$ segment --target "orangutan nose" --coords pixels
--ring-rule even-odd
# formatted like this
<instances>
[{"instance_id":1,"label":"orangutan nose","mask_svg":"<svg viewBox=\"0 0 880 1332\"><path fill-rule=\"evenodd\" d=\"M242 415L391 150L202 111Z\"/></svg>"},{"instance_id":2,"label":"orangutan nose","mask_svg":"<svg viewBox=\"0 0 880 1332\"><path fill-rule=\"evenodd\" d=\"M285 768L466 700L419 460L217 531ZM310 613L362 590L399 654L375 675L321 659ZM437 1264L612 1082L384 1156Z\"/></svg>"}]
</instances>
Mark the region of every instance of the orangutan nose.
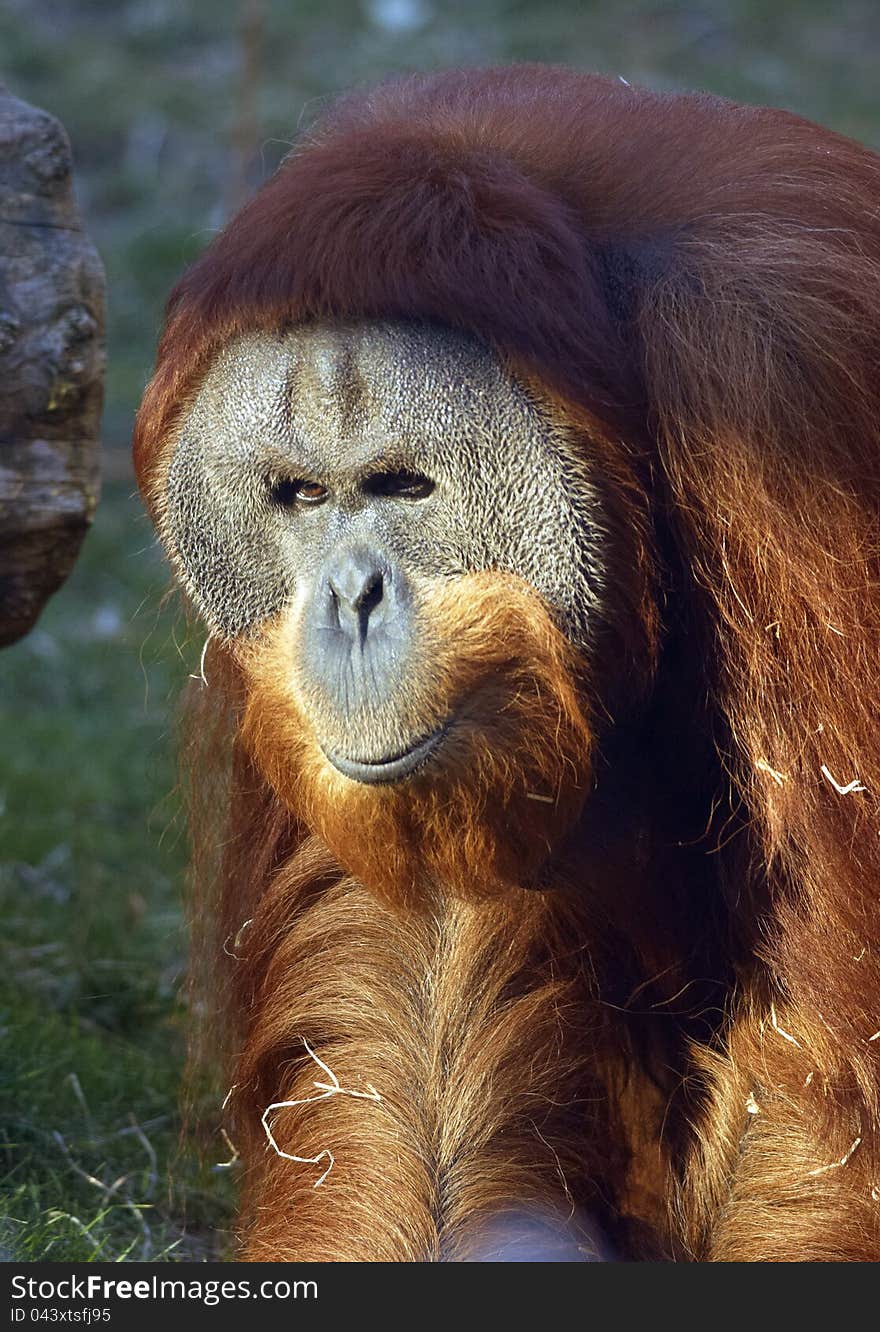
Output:
<instances>
[{"instance_id":1,"label":"orangutan nose","mask_svg":"<svg viewBox=\"0 0 880 1332\"><path fill-rule=\"evenodd\" d=\"M327 575L327 583L332 601L331 610L335 615L339 628L363 648L369 634L385 623L394 612L394 580L387 562L375 553L362 548L344 551L333 563Z\"/></svg>"}]
</instances>

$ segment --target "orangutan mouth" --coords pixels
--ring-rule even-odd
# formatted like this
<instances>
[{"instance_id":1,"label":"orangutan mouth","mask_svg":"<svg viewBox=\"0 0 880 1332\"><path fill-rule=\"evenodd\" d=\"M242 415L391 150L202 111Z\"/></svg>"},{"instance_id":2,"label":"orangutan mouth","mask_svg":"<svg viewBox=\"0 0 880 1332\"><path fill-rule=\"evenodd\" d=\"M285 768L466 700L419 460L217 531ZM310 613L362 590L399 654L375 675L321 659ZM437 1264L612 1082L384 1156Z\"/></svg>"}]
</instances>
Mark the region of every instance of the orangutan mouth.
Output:
<instances>
[{"instance_id":1,"label":"orangutan mouth","mask_svg":"<svg viewBox=\"0 0 880 1332\"><path fill-rule=\"evenodd\" d=\"M374 760L362 761L349 758L334 752L323 750L326 758L338 771L351 780L366 784L388 784L400 781L411 776L428 762L447 734L449 724L444 724L428 736L418 741L408 749L392 756Z\"/></svg>"}]
</instances>

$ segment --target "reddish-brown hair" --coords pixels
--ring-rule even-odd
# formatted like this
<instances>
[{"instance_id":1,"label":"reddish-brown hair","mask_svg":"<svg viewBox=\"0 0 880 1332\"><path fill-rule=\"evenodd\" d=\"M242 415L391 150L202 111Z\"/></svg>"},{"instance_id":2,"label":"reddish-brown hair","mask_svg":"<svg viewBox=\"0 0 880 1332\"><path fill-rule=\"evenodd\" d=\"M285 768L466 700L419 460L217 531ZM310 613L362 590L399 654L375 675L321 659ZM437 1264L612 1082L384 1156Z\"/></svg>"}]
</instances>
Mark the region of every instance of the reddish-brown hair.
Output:
<instances>
[{"instance_id":1,"label":"reddish-brown hair","mask_svg":"<svg viewBox=\"0 0 880 1332\"><path fill-rule=\"evenodd\" d=\"M298 146L273 179L224 231L173 292L156 371L139 413L134 451L142 489L160 512L163 465L176 422L220 344L238 332L324 316L429 318L470 330L513 358L564 402L597 418L638 482L654 520L665 616L677 618L699 681L693 708L709 718L739 836L719 873L731 909L709 952L727 1000L693 1062L675 1065L692 1088L693 1135L675 1148L683 1184L671 1232L682 1253L723 1258L878 1256L880 1029L880 862L876 794L880 789L880 725L875 695L880 655L880 159L863 147L783 112L745 108L711 98L657 95L570 71L524 67L409 78L341 102ZM676 967L704 927L652 951L644 921L632 919L630 941L641 967ZM661 886L649 874L632 896L647 901ZM629 1120L651 1119L646 1090Z\"/></svg>"},{"instance_id":2,"label":"reddish-brown hair","mask_svg":"<svg viewBox=\"0 0 880 1332\"><path fill-rule=\"evenodd\" d=\"M416 910L426 882L435 882L454 896L480 897L532 883L553 849L574 824L589 791L593 742L588 710L589 686L576 654L535 593L518 579L493 573L469 575L420 590L422 652L427 659L419 671L420 692L431 696L441 716L456 715L456 729L426 773L400 785L365 788L331 768L311 729L296 678L299 617L289 615L238 650L244 667L246 700L241 723L242 742L281 799L368 888Z\"/></svg>"}]
</instances>

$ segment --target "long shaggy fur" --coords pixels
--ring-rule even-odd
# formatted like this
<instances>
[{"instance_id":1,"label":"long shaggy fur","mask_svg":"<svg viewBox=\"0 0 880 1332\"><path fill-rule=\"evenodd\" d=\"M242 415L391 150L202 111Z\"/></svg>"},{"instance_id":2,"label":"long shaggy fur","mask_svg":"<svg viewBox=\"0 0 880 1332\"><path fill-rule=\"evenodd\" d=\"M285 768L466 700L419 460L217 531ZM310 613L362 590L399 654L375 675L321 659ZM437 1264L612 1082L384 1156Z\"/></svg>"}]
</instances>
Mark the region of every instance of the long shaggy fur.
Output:
<instances>
[{"instance_id":1,"label":"long shaggy fur","mask_svg":"<svg viewBox=\"0 0 880 1332\"><path fill-rule=\"evenodd\" d=\"M596 789L577 828L585 912L561 930L590 948L594 1000L618 1016L636 1072L624 1094L613 1057L569 988L563 1010L579 1013L556 1069L543 1071L550 1008L544 977L560 940L557 896L447 907L442 927L395 914L334 873L248 767L239 800L258 809L249 841L249 916L282 895L295 915L264 931L258 973L241 992L248 1075L266 1101L309 1079L296 1037L335 1042L339 1076L394 1087L435 1088L407 1113L398 1174L385 1161L391 1111L339 1097L289 1127L295 1150L326 1144L331 1118L351 1141L349 1207L380 1208L384 1189L407 1233L369 1247L366 1215L346 1227L359 1256L442 1252L450 1197L479 1212L469 1194L435 1192L451 1176L414 1144L411 1120L437 1127L447 1114L460 1162L469 1114L487 1161L509 1130L496 1120L529 1069L573 1108L583 1060L604 1089L606 1114L577 1128L579 1159L588 1171L597 1133L609 1151L610 1215L638 1212L672 1254L702 1259L877 1258L880 1184L880 937L878 836L880 585L880 160L863 147L783 112L749 109L705 97L664 97L563 70L526 67L411 78L343 102L317 126L174 291L156 370L137 421L136 458L141 484L157 515L174 426L219 346L236 332L320 316L429 318L477 332L567 401L598 418L636 476L653 520L663 641L651 712L632 728L622 705L591 759ZM413 1001L413 981L389 993L387 976L345 992L345 978L387 947L424 977L453 936L460 951L442 1020L460 1035L439 1047L410 1007L403 1053L398 1018ZM294 1165L270 1160L266 1213L254 1187L249 1252L282 1255L287 1190L308 1187ZM485 1106L469 1080L475 1060L436 1052L469 1050L459 1015L484 1004ZM493 1024L506 979L543 1012L515 1024L518 1055ZM520 945L500 944L494 969L480 968L477 919L500 940L525 929L545 962L533 970ZM292 985L285 1086L264 1072L283 1045L275 994ZM672 1161L638 1183L625 1158L642 1132L641 1159L652 1149ZM423 1060L454 1071L463 1099L445 1104ZM544 1200L560 1197L543 1166L530 1179ZM545 1135L567 1172L566 1128ZM302 1244L311 1255L330 1223L330 1209ZM521 1197L536 1197L518 1165L508 1182ZM657 1198L676 1193L668 1222Z\"/></svg>"},{"instance_id":2,"label":"long shaggy fur","mask_svg":"<svg viewBox=\"0 0 880 1332\"><path fill-rule=\"evenodd\" d=\"M244 1256L253 1259L412 1261L463 1259L489 1244L489 1227L515 1227L524 1216L539 1224L558 1248L601 1257L608 1251L606 1209L597 1181L610 1167L603 1154L612 1136L595 1051L608 1037L600 1007L590 1002L589 960L575 946L577 913L521 891L508 901L481 904L437 902L434 911L395 916L356 881L339 877L310 905L316 849L309 843L269 886L246 938L242 966L253 978L252 1018L236 1074L243 1099L232 1102L237 1142L250 1166L246 1187ZM330 1176L315 1190L323 1166L296 1165L265 1150L259 1112L274 1100L311 1097L321 1072L303 1048L304 1036L347 1089L376 1088L380 1102L343 1096L276 1112L272 1129L284 1150L310 1158L330 1149L336 1159ZM585 1126L592 1149L578 1146Z\"/></svg>"},{"instance_id":3,"label":"long shaggy fur","mask_svg":"<svg viewBox=\"0 0 880 1332\"><path fill-rule=\"evenodd\" d=\"M192 761L200 801L207 795L198 778L235 736L229 785L210 788L209 811L193 810L200 861L197 948L213 931L211 980L230 1079L228 1130L246 1165L240 1228L243 1257L254 1260L387 1261L465 1260L521 1251L565 1261L659 1252L643 1218L661 1207L665 1163L656 1132L668 1105L633 1060L634 1036L597 994L591 937L596 908L578 881L579 851L559 835L573 823L587 792L591 738L575 657L531 590L511 579L482 575L429 591L425 601L446 643L437 666L438 700L476 697L496 727L465 724L440 782L409 794L365 792L330 773L297 710L295 681L285 693L298 614L243 650L214 646L205 659L208 687L195 686ZM549 891L528 891L520 885L555 853ZM314 1089L328 1084L310 1049L332 1070L344 1092L325 1100ZM303 1101L271 1112L270 1128L281 1150L304 1159L294 1162L271 1149L262 1119L269 1105ZM221 829L221 863L207 864ZM381 1099L345 1094L372 1087Z\"/></svg>"}]
</instances>

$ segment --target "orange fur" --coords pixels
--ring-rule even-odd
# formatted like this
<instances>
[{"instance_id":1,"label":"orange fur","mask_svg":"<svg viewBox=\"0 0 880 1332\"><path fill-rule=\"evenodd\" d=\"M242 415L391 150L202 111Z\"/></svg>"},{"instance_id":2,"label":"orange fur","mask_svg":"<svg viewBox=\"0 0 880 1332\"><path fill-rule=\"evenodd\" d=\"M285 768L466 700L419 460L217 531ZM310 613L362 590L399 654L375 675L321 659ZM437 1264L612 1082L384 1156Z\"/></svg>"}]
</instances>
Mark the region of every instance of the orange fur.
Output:
<instances>
[{"instance_id":1,"label":"orange fur","mask_svg":"<svg viewBox=\"0 0 880 1332\"><path fill-rule=\"evenodd\" d=\"M353 792L323 768L299 722L301 701L287 665L296 619L275 624L250 649L211 648L208 688L196 699L199 877L206 900L195 950L217 958L228 1007L221 1023L243 1080L232 1101L247 1164L246 1253L262 1257L436 1258L474 1253L474 1229L521 1205L549 1214L595 1242L594 1222L628 1256L651 1252L698 1260L877 1259L880 1145L880 883L878 669L880 665L880 217L880 160L865 148L790 115L699 98L659 96L567 71L530 67L413 78L341 104L177 288L135 439L140 483L161 524L163 476L177 423L218 347L238 332L316 318L427 318L475 332L523 369L607 475L610 567L620 573L619 613L584 675L531 601L505 580L473 580L467 598L425 588L424 610L439 637L428 685L440 715L473 687L484 704L509 694L485 730L465 735L436 797L419 783L412 812L397 793ZM317 1191L305 1167L266 1154L261 1108L313 1082L304 1036L349 1086L376 1085L381 1105L340 1097L280 1114L278 1134L304 1155L332 1145L339 1166ZM242 962L221 954L248 919ZM523 881L551 885L541 897L523 892Z\"/></svg>"},{"instance_id":2,"label":"orange fur","mask_svg":"<svg viewBox=\"0 0 880 1332\"><path fill-rule=\"evenodd\" d=\"M399 788L361 788L331 770L302 717L296 674L297 609L245 647L213 646L206 659L208 688L194 687L195 773L211 770L204 746L227 748L231 729L237 754L231 781L194 825L212 849L222 827L223 864L199 867L210 896L196 924L200 940L213 922L216 967L211 988L225 997L219 1025L230 1050L228 1128L246 1166L241 1233L246 1258L391 1261L458 1260L502 1249L524 1221L537 1228L547 1251L601 1258L620 1250L653 1254L664 1241L647 1224L661 1214L668 1165L655 1137L667 1107L635 1064L632 1033L598 994L590 939L597 907L566 838L588 792L592 734L586 712L588 693L577 658L531 589L510 576L476 575L422 588L423 631L437 637L429 692L439 713L457 707L459 732L438 781ZM336 1163L317 1190L323 1168L276 1156L260 1121L270 1103L313 1096L317 1070L306 1041L349 1090L375 1086L382 1101L336 1096L273 1112L272 1125L281 1149L306 1159L331 1150ZM538 877L546 891L525 891L523 881ZM216 743L210 730L229 708ZM225 891L218 905L214 887L217 873ZM528 799L554 791L553 801Z\"/></svg>"},{"instance_id":3,"label":"orange fur","mask_svg":"<svg viewBox=\"0 0 880 1332\"><path fill-rule=\"evenodd\" d=\"M416 724L428 730L453 718L451 731L426 773L400 785L365 787L343 776L326 760L307 722L310 711L296 673L299 625L296 609L238 651L246 681L247 702L242 723L242 741L281 799L319 835L339 861L368 887L412 907L428 892L478 896L532 881L576 818L587 794L592 737L575 654L532 590L513 577L479 573L424 588L417 617L425 661L411 683L408 704Z\"/></svg>"},{"instance_id":4,"label":"orange fur","mask_svg":"<svg viewBox=\"0 0 880 1332\"><path fill-rule=\"evenodd\" d=\"M538 1217L558 1242L600 1251L609 1225L591 1226L593 1210L605 1219L599 1181L622 1163L599 1146L608 1140L607 1110L593 1053L607 1038L602 1010L590 1001L589 959L571 945L577 910L521 891L489 903L437 901L431 911L398 915L353 880L340 877L314 898L314 850L308 845L270 884L244 941L242 970L255 978L250 1014L231 1107L235 1140L248 1163L244 1203L243 1256L252 1259L415 1261L465 1258L486 1240L485 1228L504 1217ZM303 1050L304 1037L348 1089L376 1088L381 1102L342 1096L276 1112L272 1128L283 1149L305 1157L332 1150L336 1164L319 1189L314 1187L323 1168L283 1160L266 1148L259 1115L271 1101L314 1095L315 1064ZM586 1128L595 1151L577 1147Z\"/></svg>"}]
</instances>

